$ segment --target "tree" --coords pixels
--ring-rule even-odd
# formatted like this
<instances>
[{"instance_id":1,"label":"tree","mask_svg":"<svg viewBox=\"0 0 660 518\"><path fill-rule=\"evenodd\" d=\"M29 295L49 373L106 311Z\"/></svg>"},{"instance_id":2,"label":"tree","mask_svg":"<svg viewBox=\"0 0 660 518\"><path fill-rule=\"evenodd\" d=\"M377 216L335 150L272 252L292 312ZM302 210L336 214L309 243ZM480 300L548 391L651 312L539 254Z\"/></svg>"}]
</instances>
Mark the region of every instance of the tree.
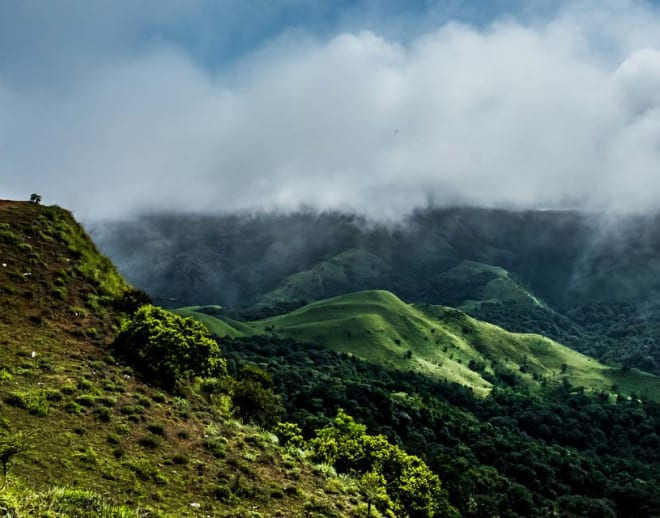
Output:
<instances>
[{"instance_id":1,"label":"tree","mask_svg":"<svg viewBox=\"0 0 660 518\"><path fill-rule=\"evenodd\" d=\"M30 202L35 203L33 204L38 204L40 203L42 198L40 194L34 193L33 192L30 196Z\"/></svg>"},{"instance_id":2,"label":"tree","mask_svg":"<svg viewBox=\"0 0 660 518\"><path fill-rule=\"evenodd\" d=\"M141 307L121 330L114 343L115 349L151 381L168 389L174 388L177 382L183 379L189 379L195 376L205 377L226 376L226 362L220 355L220 348L216 341L211 338L205 326L191 318L184 317L151 305L146 305Z\"/></svg>"},{"instance_id":3,"label":"tree","mask_svg":"<svg viewBox=\"0 0 660 518\"><path fill-rule=\"evenodd\" d=\"M283 413L283 409L276 394L272 390L273 381L270 375L262 369L254 365L248 364L239 371L236 384L234 386L232 399L235 406L235 413L244 420L253 422L261 426L267 426L277 422Z\"/></svg>"},{"instance_id":4,"label":"tree","mask_svg":"<svg viewBox=\"0 0 660 518\"><path fill-rule=\"evenodd\" d=\"M367 503L367 518L371 517L372 504L379 508L388 507L392 505L385 489L386 483L385 479L379 474L373 471L370 471L362 476L358 481L358 487L361 494Z\"/></svg>"},{"instance_id":5,"label":"tree","mask_svg":"<svg viewBox=\"0 0 660 518\"><path fill-rule=\"evenodd\" d=\"M339 471L362 477L372 473L365 482L371 494L375 491L374 485L380 480L384 484L381 491L392 499L396 514L416 518L425 518L439 516L458 516L457 512L449 503L442 489L440 480L421 459L407 453L397 446L390 444L383 435L370 435L366 433L366 427L359 423L340 409L334 422L318 431L311 444L315 460L332 464ZM378 507L385 504L385 500L372 501Z\"/></svg>"}]
</instances>

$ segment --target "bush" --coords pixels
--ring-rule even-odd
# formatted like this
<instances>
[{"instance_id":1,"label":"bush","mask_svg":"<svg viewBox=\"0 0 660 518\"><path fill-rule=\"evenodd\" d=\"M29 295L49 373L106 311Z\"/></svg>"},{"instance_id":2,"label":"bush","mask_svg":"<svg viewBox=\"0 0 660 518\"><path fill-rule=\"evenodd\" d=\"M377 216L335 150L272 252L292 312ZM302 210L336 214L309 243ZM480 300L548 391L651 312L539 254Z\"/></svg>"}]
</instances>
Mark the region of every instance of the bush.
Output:
<instances>
[{"instance_id":1,"label":"bush","mask_svg":"<svg viewBox=\"0 0 660 518\"><path fill-rule=\"evenodd\" d=\"M282 446L290 446L298 448L303 446L304 440L301 429L297 424L288 422L280 422L275 426L274 431Z\"/></svg>"},{"instance_id":2,"label":"bush","mask_svg":"<svg viewBox=\"0 0 660 518\"><path fill-rule=\"evenodd\" d=\"M226 449L224 444L221 439L215 438L210 438L205 440L203 444L204 448L211 453L214 457L219 458L224 458L226 454Z\"/></svg>"},{"instance_id":3,"label":"bush","mask_svg":"<svg viewBox=\"0 0 660 518\"><path fill-rule=\"evenodd\" d=\"M157 448L161 444L161 440L156 436L145 436L138 439L138 444L143 447L151 449Z\"/></svg>"},{"instance_id":4,"label":"bush","mask_svg":"<svg viewBox=\"0 0 660 518\"><path fill-rule=\"evenodd\" d=\"M272 379L268 373L253 365L246 365L238 372L238 380L234 387L232 398L236 415L245 421L252 422L261 426L269 426L277 422L283 413L283 409L277 396L272 389Z\"/></svg>"},{"instance_id":5,"label":"bush","mask_svg":"<svg viewBox=\"0 0 660 518\"><path fill-rule=\"evenodd\" d=\"M6 403L15 407L27 410L30 414L42 417L47 416L49 412L49 406L45 391L36 391L30 392L12 391L5 399Z\"/></svg>"},{"instance_id":6,"label":"bush","mask_svg":"<svg viewBox=\"0 0 660 518\"><path fill-rule=\"evenodd\" d=\"M152 423L147 426L148 431L156 435L162 436L166 435L165 434L164 426L162 424L158 423Z\"/></svg>"},{"instance_id":7,"label":"bush","mask_svg":"<svg viewBox=\"0 0 660 518\"><path fill-rule=\"evenodd\" d=\"M96 397L90 394L84 394L75 398L75 402L80 405L84 407L93 407L96 402Z\"/></svg>"},{"instance_id":8,"label":"bush","mask_svg":"<svg viewBox=\"0 0 660 518\"><path fill-rule=\"evenodd\" d=\"M190 318L186 318L154 306L147 305L140 308L123 328L114 343L116 350L139 370L145 377L167 389L173 389L178 381L195 376L203 376L208 377L226 374L226 362L220 355L220 348L202 324Z\"/></svg>"}]
</instances>

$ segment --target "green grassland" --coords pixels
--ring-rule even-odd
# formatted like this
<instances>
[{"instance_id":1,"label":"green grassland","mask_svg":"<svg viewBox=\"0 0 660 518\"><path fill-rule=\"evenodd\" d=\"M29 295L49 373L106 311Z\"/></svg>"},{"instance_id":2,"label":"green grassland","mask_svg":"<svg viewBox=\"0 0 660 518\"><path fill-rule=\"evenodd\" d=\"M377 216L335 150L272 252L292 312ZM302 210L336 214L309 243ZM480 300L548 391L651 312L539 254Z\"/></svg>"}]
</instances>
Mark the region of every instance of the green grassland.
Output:
<instances>
[{"instance_id":1,"label":"green grassland","mask_svg":"<svg viewBox=\"0 0 660 518\"><path fill-rule=\"evenodd\" d=\"M239 325L188 309L184 312L202 320L216 336L248 336L252 334L269 334L302 342L321 345L337 352L352 354L387 367L415 371L472 388L478 394L487 395L503 373L514 374L517 380L531 389L537 389L548 383L557 384L567 382L594 392L618 392L637 395L656 400L660 399L660 378L637 371L610 367L540 335L510 333L494 325L479 321L456 309L442 306L406 304L389 291L365 291L340 296L310 304L284 315Z\"/></svg>"},{"instance_id":2,"label":"green grassland","mask_svg":"<svg viewBox=\"0 0 660 518\"><path fill-rule=\"evenodd\" d=\"M248 335L252 333L252 328L247 324L231 319L224 317L222 319L207 313L212 306L189 306L191 307L179 308L175 312L183 316L192 317L202 322L214 336L227 336L234 338Z\"/></svg>"}]
</instances>

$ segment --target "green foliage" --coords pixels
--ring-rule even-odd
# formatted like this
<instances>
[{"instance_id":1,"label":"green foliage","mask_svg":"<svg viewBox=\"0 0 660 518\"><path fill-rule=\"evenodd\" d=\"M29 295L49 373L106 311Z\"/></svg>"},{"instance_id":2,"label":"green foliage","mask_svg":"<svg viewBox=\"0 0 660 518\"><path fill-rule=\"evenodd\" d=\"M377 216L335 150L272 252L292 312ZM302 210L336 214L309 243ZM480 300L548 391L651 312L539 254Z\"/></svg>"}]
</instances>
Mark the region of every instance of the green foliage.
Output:
<instances>
[{"instance_id":1,"label":"green foliage","mask_svg":"<svg viewBox=\"0 0 660 518\"><path fill-rule=\"evenodd\" d=\"M223 368L203 358L203 368L183 366L176 398L146 382L142 370L128 366L125 357L106 347L128 316L120 313L145 300L136 293L120 296L127 285L113 278L111 264L95 256L95 248L64 210L4 201L0 201L0 220L22 241L11 245L0 242L5 268L0 268L0 426L14 430L33 430L29 455L21 455L11 434L0 434L0 455L9 474L5 486L0 488L0 517L99 518L138 516L129 508L138 508L140 516L194 516L302 515L305 502L326 483L301 456L291 460L299 473L292 483L274 435L231 419L230 407L232 383ZM358 504L358 497L341 491L318 497L327 516L348 516ZM272 392L273 381L264 372L245 370L245 380ZM61 304L50 291L63 287L68 302ZM199 360L194 351L185 351L186 359ZM215 494L215 487L229 487L229 494L220 490ZM55 482L65 488L48 489ZM158 337L169 340L168 331ZM127 503L128 507L116 507L116 503Z\"/></svg>"},{"instance_id":2,"label":"green foliage","mask_svg":"<svg viewBox=\"0 0 660 518\"><path fill-rule=\"evenodd\" d=\"M304 440L301 428L296 423L286 422L280 422L274 427L273 431L278 438L282 446L289 446L298 448L303 446Z\"/></svg>"},{"instance_id":3,"label":"green foliage","mask_svg":"<svg viewBox=\"0 0 660 518\"><path fill-rule=\"evenodd\" d=\"M223 376L226 371L225 361L220 355L220 349L216 341L212 339L203 325L190 318L185 318L157 307L148 305L140 308L124 326L114 342L117 352L131 363L151 381L168 389L173 389L178 381L198 376Z\"/></svg>"},{"instance_id":4,"label":"green foliage","mask_svg":"<svg viewBox=\"0 0 660 518\"><path fill-rule=\"evenodd\" d=\"M337 213L270 215L256 218L233 214L203 218L188 216L149 216L148 222L135 220L116 225L114 232L105 234L106 247L117 251L117 257L130 257L135 271L144 272L139 284L149 287L153 296L176 297L180 304L195 304L204 299L224 306L224 314L233 318L231 305L244 307L259 301L284 300L295 306L301 297L310 302L354 290L380 288L394 292L404 300L460 307L480 319L495 323L511 331L540 333L607 363L627 365L660 374L660 341L658 337L659 249L655 217L625 217L604 222L588 213L560 211L509 211L469 208L417 210L395 233L384 225L366 224L354 215ZM291 311L291 307L261 307L241 320L255 320ZM224 247L213 249L213 268L206 268L207 243L222 242ZM290 247L291 235L297 236L299 246ZM218 336L235 332L227 326ZM136 247L136 243L148 241L151 246ZM174 270L181 272L176 282L171 274Z\"/></svg>"},{"instance_id":5,"label":"green foliage","mask_svg":"<svg viewBox=\"0 0 660 518\"><path fill-rule=\"evenodd\" d=\"M3 431L0 435L0 464L2 469L3 485L6 483L9 467L14 458L18 455L27 451L30 445L30 439L28 435L22 432L13 432Z\"/></svg>"},{"instance_id":6,"label":"green foliage","mask_svg":"<svg viewBox=\"0 0 660 518\"><path fill-rule=\"evenodd\" d=\"M30 414L42 417L48 416L49 410L49 403L46 391L42 390L32 390L28 391L14 391L10 392L6 399L7 403L13 406L27 410Z\"/></svg>"},{"instance_id":7,"label":"green foliage","mask_svg":"<svg viewBox=\"0 0 660 518\"><path fill-rule=\"evenodd\" d=\"M204 448L211 453L214 457L219 458L224 458L226 455L226 442L220 438L212 437L205 440L203 444Z\"/></svg>"},{"instance_id":8,"label":"green foliage","mask_svg":"<svg viewBox=\"0 0 660 518\"><path fill-rule=\"evenodd\" d=\"M0 490L0 515L9 518L20 518L30 516L54 518L138 518L149 515L125 506L118 506L108 503L100 494L80 489L56 487L40 492L35 491L19 486L11 486Z\"/></svg>"},{"instance_id":9,"label":"green foliage","mask_svg":"<svg viewBox=\"0 0 660 518\"><path fill-rule=\"evenodd\" d=\"M371 509L372 505L381 510L391 509L394 505L391 501L386 489L386 480L382 475L374 471L370 471L361 476L358 481L358 486L361 494L367 503L367 516L371 517Z\"/></svg>"},{"instance_id":10,"label":"green foliage","mask_svg":"<svg viewBox=\"0 0 660 518\"><path fill-rule=\"evenodd\" d=\"M11 245L17 245L21 242L21 238L18 234L11 230L8 224L4 224L4 226L0 227L0 243Z\"/></svg>"},{"instance_id":11,"label":"green foliage","mask_svg":"<svg viewBox=\"0 0 660 518\"><path fill-rule=\"evenodd\" d=\"M453 516L458 514L449 504L441 489L440 479L417 457L408 454L395 445L391 445L383 435L374 436L366 434L366 427L357 422L340 409L333 423L318 431L311 443L314 456L317 461L333 464L338 471L363 477L368 476L363 481L378 495L377 480L384 481L382 492L389 496L396 506L395 510L411 517ZM387 505L388 497L376 498L374 495L373 499L377 507ZM387 507L378 507L382 511L387 511Z\"/></svg>"},{"instance_id":12,"label":"green foliage","mask_svg":"<svg viewBox=\"0 0 660 518\"><path fill-rule=\"evenodd\" d=\"M272 378L267 372L254 365L247 364L239 371L235 385L234 383L232 400L234 404L236 414L244 420L263 426L273 425L281 417L283 409L278 398L272 389Z\"/></svg>"}]
</instances>

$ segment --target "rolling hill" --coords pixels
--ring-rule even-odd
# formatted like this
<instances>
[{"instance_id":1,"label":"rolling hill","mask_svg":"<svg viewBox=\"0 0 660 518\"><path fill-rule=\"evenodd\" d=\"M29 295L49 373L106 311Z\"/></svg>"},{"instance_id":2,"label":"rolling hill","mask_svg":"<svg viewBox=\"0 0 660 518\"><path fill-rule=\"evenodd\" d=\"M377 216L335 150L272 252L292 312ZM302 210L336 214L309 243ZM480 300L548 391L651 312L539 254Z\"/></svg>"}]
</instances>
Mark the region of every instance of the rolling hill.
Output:
<instances>
[{"instance_id":1,"label":"rolling hill","mask_svg":"<svg viewBox=\"0 0 660 518\"><path fill-rule=\"evenodd\" d=\"M345 251L330 259L322 261L309 270L293 274L280 282L277 288L259 297L258 303L267 305L282 302L302 300L307 301L319 300L351 291L372 288L379 285L382 279L389 271L390 267L383 259L367 251L353 248Z\"/></svg>"},{"instance_id":2,"label":"rolling hill","mask_svg":"<svg viewBox=\"0 0 660 518\"><path fill-rule=\"evenodd\" d=\"M538 388L543 383L557 384L566 381L594 392L620 391L626 394L634 393L655 400L660 399L660 378L634 370L609 367L540 335L510 333L494 325L479 321L456 309L441 306L407 304L388 291L364 291L340 296L312 303L286 314L252 322L227 321L204 312L202 307L178 310L203 321L214 335L234 337L269 334L301 342L321 345L337 352L352 354L381 365L402 370L413 370L437 378L462 384L482 395L488 394L494 383L502 383L500 377L513 375L525 386Z\"/></svg>"}]
</instances>

